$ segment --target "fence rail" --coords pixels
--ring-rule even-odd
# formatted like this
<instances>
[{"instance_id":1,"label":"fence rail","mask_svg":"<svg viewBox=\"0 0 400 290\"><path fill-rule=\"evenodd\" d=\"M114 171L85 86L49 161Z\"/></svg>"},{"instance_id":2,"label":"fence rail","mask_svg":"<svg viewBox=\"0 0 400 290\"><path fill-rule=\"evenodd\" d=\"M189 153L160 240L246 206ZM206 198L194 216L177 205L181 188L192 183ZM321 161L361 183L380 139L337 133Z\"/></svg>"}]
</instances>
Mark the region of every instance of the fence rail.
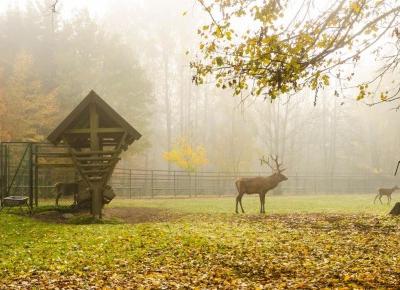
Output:
<instances>
[{"instance_id":1,"label":"fence rail","mask_svg":"<svg viewBox=\"0 0 400 290\"><path fill-rule=\"evenodd\" d=\"M236 193L235 180L240 177L258 176L263 174L256 172L241 172L237 173L219 172L205 172L189 173L181 171L151 170L128 169L116 168L111 178L110 183L119 198L141 198L164 197L186 197L209 196L219 196L232 195ZM389 175L369 176L355 176L293 175L289 175L287 181L283 182L279 188L273 193L294 194L324 194L333 193L337 194L354 193L374 193L380 187L391 187L398 182L398 178ZM74 182L79 177L73 168L39 168L38 173L37 186L39 198L53 197L54 184L58 182ZM22 174L18 175L14 183L11 194L26 195L30 187L29 173L25 170ZM13 166L9 166L8 171L12 174L15 170Z\"/></svg>"},{"instance_id":2,"label":"fence rail","mask_svg":"<svg viewBox=\"0 0 400 290\"><path fill-rule=\"evenodd\" d=\"M173 197L219 196L236 194L236 190L234 182L239 177L259 176L261 174L257 172L241 172L236 174L227 172L207 172L189 173L181 171L151 170L116 169L111 179L111 184L119 197L128 198L147 198L164 196ZM393 186L396 182L396 178L388 175L372 176L333 176L315 175L311 176L299 175L288 175L288 181L283 182L281 186L275 191L276 195L280 193L299 194L345 193L370 193L375 192L377 188L384 186Z\"/></svg>"},{"instance_id":3,"label":"fence rail","mask_svg":"<svg viewBox=\"0 0 400 290\"><path fill-rule=\"evenodd\" d=\"M79 176L75 169L63 154L64 147L55 147L50 144L18 142L0 143L0 203L6 195L20 195L29 196L31 204L34 198L36 206L39 199L54 198L54 184L61 182L74 182L78 180ZM184 197L211 196L219 196L232 195L236 193L235 180L240 177L267 175L267 173L255 172L202 172L190 173L182 171L152 170L117 168L112 175L110 183L119 198ZM317 194L332 193L336 194L345 193L374 193L380 187L391 187L397 183L397 177L386 175L337 175L333 176L317 175L307 175L293 174L274 191L275 194ZM62 158L55 160L49 158L55 155Z\"/></svg>"},{"instance_id":4,"label":"fence rail","mask_svg":"<svg viewBox=\"0 0 400 290\"><path fill-rule=\"evenodd\" d=\"M219 196L232 195L236 193L235 180L240 177L260 176L259 172L240 172L235 174L226 172L207 172L189 173L181 171L151 170L127 169L117 168L111 178L110 183L119 198L141 198L164 197L186 197L209 196ZM289 175L288 179L273 193L294 194L322 194L333 193L337 194L354 193L373 193L380 187L390 187L398 183L398 178L389 175L371 176L351 176L297 175ZM49 169L39 169L37 186L39 198L51 197L55 182L73 182L77 179L77 175L73 169ZM23 173L18 176L12 192L16 194L23 194L29 191L29 173ZM13 172L13 166L8 171Z\"/></svg>"}]
</instances>

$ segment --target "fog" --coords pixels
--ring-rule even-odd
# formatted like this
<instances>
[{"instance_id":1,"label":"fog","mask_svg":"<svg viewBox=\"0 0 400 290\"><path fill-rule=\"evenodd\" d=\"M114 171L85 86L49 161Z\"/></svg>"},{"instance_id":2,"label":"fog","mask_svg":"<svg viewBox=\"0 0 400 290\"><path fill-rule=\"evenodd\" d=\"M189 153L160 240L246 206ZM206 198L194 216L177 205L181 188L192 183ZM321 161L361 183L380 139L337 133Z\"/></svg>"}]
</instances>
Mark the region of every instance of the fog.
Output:
<instances>
[{"instance_id":1,"label":"fog","mask_svg":"<svg viewBox=\"0 0 400 290\"><path fill-rule=\"evenodd\" d=\"M32 73L44 89L37 95L46 96L51 92L60 107L56 111L54 119L43 131L40 138L45 138L47 130L65 117L84 95L93 89L127 119L143 136L124 156L118 167L141 169L180 169L163 159L163 153L171 150L182 137L194 146L204 146L209 163L201 167L198 171L233 172L260 172L268 169L260 165L259 158L264 155L277 154L283 162L289 175L391 175L400 156L400 116L393 103L368 106L374 100L356 101L356 96L348 92L345 96L335 97L335 83L330 88L320 92L314 106L314 93L306 90L290 97L284 97L272 102L258 98L249 98L243 101L228 90L218 90L212 82L197 87L193 83L189 62L196 57L198 44L197 28L208 20L196 1L178 0L115 1L99 0L80 1L76 0L59 1L56 14L52 15L49 8L52 1L24 1L0 0L1 17L0 39L3 84L11 82L6 77L15 70L16 60L22 51L32 58ZM359 78L375 69L374 64L366 60L359 72ZM15 134L11 139L23 139L27 136ZM6 126L7 120L3 121L2 130Z\"/></svg>"}]
</instances>

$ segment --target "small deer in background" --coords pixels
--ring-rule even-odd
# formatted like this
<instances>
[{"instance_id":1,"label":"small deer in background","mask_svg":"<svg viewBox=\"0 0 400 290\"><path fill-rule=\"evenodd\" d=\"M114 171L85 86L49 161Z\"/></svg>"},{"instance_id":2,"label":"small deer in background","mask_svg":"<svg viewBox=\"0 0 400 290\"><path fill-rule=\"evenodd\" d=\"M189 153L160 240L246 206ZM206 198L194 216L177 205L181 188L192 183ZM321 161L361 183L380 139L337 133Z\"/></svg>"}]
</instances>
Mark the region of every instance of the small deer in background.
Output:
<instances>
[{"instance_id":1,"label":"small deer in background","mask_svg":"<svg viewBox=\"0 0 400 290\"><path fill-rule=\"evenodd\" d=\"M244 210L242 204L242 198L244 194L259 194L260 200L260 213L265 213L265 196L268 191L274 189L279 183L288 179L285 175L281 174L285 169L280 169L281 164L278 163L278 156L274 157L270 156L275 163L275 167L269 162L270 158L265 161L264 157L260 160L262 164L266 164L272 169L274 173L272 175L265 177L241 178L236 181L236 185L238 192L236 199L236 213L238 213L238 205L239 203L243 214Z\"/></svg>"},{"instance_id":2,"label":"small deer in background","mask_svg":"<svg viewBox=\"0 0 400 290\"><path fill-rule=\"evenodd\" d=\"M59 182L61 183L56 183L54 186L54 191L52 191L56 193L56 206L60 205L59 204L59 200L61 197L62 196L69 196L73 195L74 201L74 205L76 204L77 196L79 188L79 187L78 183L65 183Z\"/></svg>"},{"instance_id":3,"label":"small deer in background","mask_svg":"<svg viewBox=\"0 0 400 290\"><path fill-rule=\"evenodd\" d=\"M376 196L374 200L374 205L378 197L382 205L382 200L380 199L384 196L387 196L388 201L388 205L391 201L391 196L393 192L399 189L399 187L397 185L392 188L381 188L378 190L378 194Z\"/></svg>"}]
</instances>

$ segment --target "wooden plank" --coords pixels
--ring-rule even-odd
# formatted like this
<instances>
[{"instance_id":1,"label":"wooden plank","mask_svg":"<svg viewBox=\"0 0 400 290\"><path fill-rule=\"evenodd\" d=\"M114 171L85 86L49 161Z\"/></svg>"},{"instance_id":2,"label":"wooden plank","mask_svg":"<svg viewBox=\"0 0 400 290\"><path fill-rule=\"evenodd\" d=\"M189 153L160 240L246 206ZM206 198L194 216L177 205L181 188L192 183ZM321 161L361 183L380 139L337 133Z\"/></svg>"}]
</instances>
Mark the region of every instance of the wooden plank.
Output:
<instances>
[{"instance_id":1,"label":"wooden plank","mask_svg":"<svg viewBox=\"0 0 400 290\"><path fill-rule=\"evenodd\" d=\"M103 177L99 177L95 176L97 177L89 177L87 178L91 181L99 181L103 179Z\"/></svg>"},{"instance_id":2,"label":"wooden plank","mask_svg":"<svg viewBox=\"0 0 400 290\"><path fill-rule=\"evenodd\" d=\"M74 129L70 129L65 132L67 134L89 134L92 132L92 128L76 128ZM97 128L96 131L98 133L122 133L126 131L122 128L115 127L117 128Z\"/></svg>"},{"instance_id":3,"label":"wooden plank","mask_svg":"<svg viewBox=\"0 0 400 290\"><path fill-rule=\"evenodd\" d=\"M40 167L52 167L57 168L70 167L74 167L75 165L71 163L67 164L63 163L65 164L53 163L38 163L37 166Z\"/></svg>"},{"instance_id":4,"label":"wooden plank","mask_svg":"<svg viewBox=\"0 0 400 290\"><path fill-rule=\"evenodd\" d=\"M75 158L79 161L106 161L117 160L115 159L119 160L121 159L117 157L77 157Z\"/></svg>"},{"instance_id":5,"label":"wooden plank","mask_svg":"<svg viewBox=\"0 0 400 290\"><path fill-rule=\"evenodd\" d=\"M52 152L49 152L45 153L37 153L36 156L39 157L51 157L55 158L58 157L63 158L67 158L65 157L70 158L71 156L71 154L69 153L64 153Z\"/></svg>"},{"instance_id":6,"label":"wooden plank","mask_svg":"<svg viewBox=\"0 0 400 290\"><path fill-rule=\"evenodd\" d=\"M91 102L89 107L90 133L90 147L91 151L97 151L100 149L99 138L97 132L98 127L99 129L99 117L96 106L96 102ZM93 193L92 194L91 206L92 214L95 218L102 218L102 209L103 205L102 200L103 200L102 195L102 188L100 184L92 184ZM101 176L100 178L88 177L89 181L101 181ZM97 160L92 157L91 160ZM102 157L100 160L104 160ZM78 160L82 162L82 159Z\"/></svg>"},{"instance_id":7,"label":"wooden plank","mask_svg":"<svg viewBox=\"0 0 400 290\"><path fill-rule=\"evenodd\" d=\"M97 133L97 131L99 127L99 116L97 112L96 105L93 101L89 107L89 111L90 117L89 115L90 123L90 127L89 131L90 135L90 143L91 151L98 151L99 149L99 139Z\"/></svg>"},{"instance_id":8,"label":"wooden plank","mask_svg":"<svg viewBox=\"0 0 400 290\"><path fill-rule=\"evenodd\" d=\"M80 165L76 158L74 154L77 151L72 148L73 147L68 147L69 150L71 154L71 158L75 166L75 167L79 172L81 176L85 181L90 188L91 186L91 185L89 181L84 174L81 167L78 165ZM69 144L68 143L66 139L64 135L63 137L63 141L65 144Z\"/></svg>"},{"instance_id":9,"label":"wooden plank","mask_svg":"<svg viewBox=\"0 0 400 290\"><path fill-rule=\"evenodd\" d=\"M108 150L106 151L88 151L76 152L75 155L77 156L94 155L111 155L119 152L116 150Z\"/></svg>"},{"instance_id":10,"label":"wooden plank","mask_svg":"<svg viewBox=\"0 0 400 290\"><path fill-rule=\"evenodd\" d=\"M86 170L88 169L83 169L83 172L86 174L104 173L108 172L110 170L102 169L94 169Z\"/></svg>"},{"instance_id":11,"label":"wooden plank","mask_svg":"<svg viewBox=\"0 0 400 290\"><path fill-rule=\"evenodd\" d=\"M110 167L109 171L105 177L103 181L103 187L106 185L112 174L115 168L117 163L120 158L116 159L118 160L114 160L110 162ZM120 155L124 146L126 146L125 142L127 137L127 132L125 132L119 142L117 146L116 145L116 149L118 152L118 156Z\"/></svg>"},{"instance_id":12,"label":"wooden plank","mask_svg":"<svg viewBox=\"0 0 400 290\"><path fill-rule=\"evenodd\" d=\"M80 164L79 166L83 168L98 167L110 167L110 164L108 163L103 163L105 164L99 163L92 163L90 164Z\"/></svg>"}]
</instances>

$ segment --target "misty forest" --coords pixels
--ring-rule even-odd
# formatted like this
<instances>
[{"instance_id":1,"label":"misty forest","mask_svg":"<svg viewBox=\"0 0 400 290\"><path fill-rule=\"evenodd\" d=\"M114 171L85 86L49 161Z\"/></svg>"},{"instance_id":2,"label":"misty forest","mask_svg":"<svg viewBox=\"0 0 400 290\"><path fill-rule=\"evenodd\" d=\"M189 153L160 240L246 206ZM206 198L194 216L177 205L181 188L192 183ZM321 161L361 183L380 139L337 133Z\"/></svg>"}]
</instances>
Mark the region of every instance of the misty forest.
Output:
<instances>
[{"instance_id":1,"label":"misty forest","mask_svg":"<svg viewBox=\"0 0 400 290\"><path fill-rule=\"evenodd\" d=\"M394 0L0 0L0 289L398 289L400 284L400 77L400 3Z\"/></svg>"}]
</instances>

